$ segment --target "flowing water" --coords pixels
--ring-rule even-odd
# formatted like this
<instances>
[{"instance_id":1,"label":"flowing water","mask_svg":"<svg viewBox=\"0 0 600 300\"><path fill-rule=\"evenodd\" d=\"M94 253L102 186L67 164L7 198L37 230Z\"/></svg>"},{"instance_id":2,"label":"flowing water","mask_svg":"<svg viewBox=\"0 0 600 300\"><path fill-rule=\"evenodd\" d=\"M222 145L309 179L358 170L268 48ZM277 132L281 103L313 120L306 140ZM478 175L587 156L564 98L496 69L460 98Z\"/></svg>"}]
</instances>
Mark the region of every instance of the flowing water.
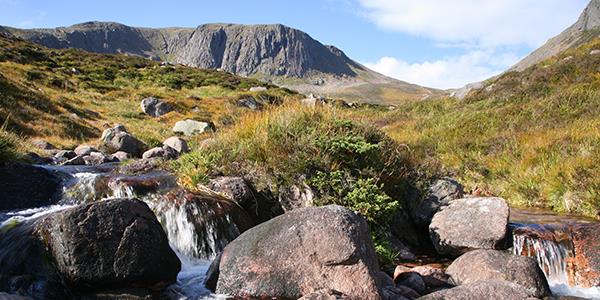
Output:
<instances>
[{"instance_id":1,"label":"flowing water","mask_svg":"<svg viewBox=\"0 0 600 300\"><path fill-rule=\"evenodd\" d=\"M535 258L547 279L553 294L561 296L573 296L591 299L600 299L600 287L586 287L578 286L574 279L575 271L574 259L575 255L573 243L570 234L570 225L591 223L591 220L570 216L562 216L538 210L523 210L511 209L511 216L513 235L513 254L522 255Z\"/></svg>"},{"instance_id":2,"label":"flowing water","mask_svg":"<svg viewBox=\"0 0 600 300\"><path fill-rule=\"evenodd\" d=\"M43 207L4 212L0 212L0 230L28 220L33 220L45 215L86 203L119 198L136 198L146 202L156 215L167 234L171 246L182 262L182 268L177 278L177 282L164 291L169 299L224 299L223 296L212 294L203 284L205 274L216 254L223 246L217 235L213 234L205 249L199 250L199 236L195 227L189 219L184 209L178 209L174 206L169 209L163 209L154 201L158 195L150 194L138 195L133 187L120 180L114 180L116 175L109 173L115 169L115 165L106 164L98 167L42 166L56 172L60 172L64 178L64 185L61 199L57 204ZM172 187L171 179L162 174L156 175L159 187ZM209 223L206 230L212 230Z\"/></svg>"}]
</instances>

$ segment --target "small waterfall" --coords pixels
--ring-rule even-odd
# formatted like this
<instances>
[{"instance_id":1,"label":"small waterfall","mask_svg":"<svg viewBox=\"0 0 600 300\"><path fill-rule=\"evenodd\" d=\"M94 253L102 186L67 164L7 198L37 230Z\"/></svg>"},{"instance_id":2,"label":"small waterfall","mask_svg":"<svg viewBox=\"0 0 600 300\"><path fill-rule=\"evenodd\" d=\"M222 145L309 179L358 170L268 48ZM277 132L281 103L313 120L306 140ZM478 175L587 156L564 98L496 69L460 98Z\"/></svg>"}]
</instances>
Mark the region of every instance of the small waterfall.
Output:
<instances>
[{"instance_id":1,"label":"small waterfall","mask_svg":"<svg viewBox=\"0 0 600 300\"><path fill-rule=\"evenodd\" d=\"M568 233L568 226L561 226L557 227L553 226L528 225L513 229L513 254L526 256L535 258L538 264L544 273L548 281L551 290L554 295L582 297L589 299L600 299L600 287L587 288L581 287L576 285L575 278L576 266L574 265L575 255L572 242Z\"/></svg>"},{"instance_id":2,"label":"small waterfall","mask_svg":"<svg viewBox=\"0 0 600 300\"><path fill-rule=\"evenodd\" d=\"M92 202L100 200L105 197L100 186L102 184L103 174L87 172L79 173L72 174L73 178L63 189L63 194L60 203L63 204L68 204L72 205Z\"/></svg>"}]
</instances>

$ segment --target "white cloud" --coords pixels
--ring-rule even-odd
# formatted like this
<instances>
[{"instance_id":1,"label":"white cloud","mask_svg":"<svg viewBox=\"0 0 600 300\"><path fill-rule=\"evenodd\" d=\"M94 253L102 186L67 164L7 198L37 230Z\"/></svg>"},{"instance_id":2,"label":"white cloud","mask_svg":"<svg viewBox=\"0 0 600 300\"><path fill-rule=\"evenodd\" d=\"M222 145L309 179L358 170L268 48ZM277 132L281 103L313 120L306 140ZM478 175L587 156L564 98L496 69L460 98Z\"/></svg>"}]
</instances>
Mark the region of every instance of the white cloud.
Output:
<instances>
[{"instance_id":1,"label":"white cloud","mask_svg":"<svg viewBox=\"0 0 600 300\"><path fill-rule=\"evenodd\" d=\"M550 37L558 33L574 22L589 0L434 0L358 0L360 5L366 10L365 14L373 22L382 28L425 37L438 41L454 44L465 44L480 47L490 47L512 45L528 45L533 47L538 46Z\"/></svg>"},{"instance_id":2,"label":"white cloud","mask_svg":"<svg viewBox=\"0 0 600 300\"><path fill-rule=\"evenodd\" d=\"M518 61L518 57L511 53L504 53L498 54L493 51L484 51L478 50L459 56L455 56L433 61L428 61L420 63L409 63L400 59L392 57L384 57L375 62L363 63L368 67L385 75L420 85L444 89L461 87L467 83L479 81L491 77L500 73Z\"/></svg>"},{"instance_id":3,"label":"white cloud","mask_svg":"<svg viewBox=\"0 0 600 300\"><path fill-rule=\"evenodd\" d=\"M433 47L462 49L463 54L422 62L407 62L401 58L397 58L391 53L375 62L364 63L369 67L388 76L430 87L443 88L460 87L468 83L484 80L505 70L520 59L511 49L521 48L533 49L541 45L548 39L565 29L575 21L589 0L408 0L357 0L367 18L380 28L420 37L430 40Z\"/></svg>"}]
</instances>

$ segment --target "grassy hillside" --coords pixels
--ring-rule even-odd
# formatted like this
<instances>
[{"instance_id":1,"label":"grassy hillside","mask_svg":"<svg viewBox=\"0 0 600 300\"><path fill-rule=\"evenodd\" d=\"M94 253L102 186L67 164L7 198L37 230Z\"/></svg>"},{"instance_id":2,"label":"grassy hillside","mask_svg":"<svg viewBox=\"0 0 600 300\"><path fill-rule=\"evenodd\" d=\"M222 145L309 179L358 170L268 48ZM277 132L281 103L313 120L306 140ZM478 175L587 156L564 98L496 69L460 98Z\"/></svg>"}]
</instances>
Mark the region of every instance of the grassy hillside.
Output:
<instances>
[{"instance_id":1,"label":"grassy hillside","mask_svg":"<svg viewBox=\"0 0 600 300\"><path fill-rule=\"evenodd\" d=\"M236 99L250 95L265 102L280 102L285 99L300 97L293 92L253 80L239 77L223 72L203 70L181 66L163 66L159 63L140 58L121 55L104 55L75 50L52 50L0 34L0 124L5 124L6 129L27 139L42 138L61 147L72 147L76 144L96 141L103 129L115 123L122 123L135 135L150 145L156 145L172 134L171 129L176 121L187 118L214 122L219 128L231 123L248 110L235 105ZM155 96L163 99L175 106L175 111L160 118L151 118L141 113L140 102L146 96ZM265 86L270 88L267 92L249 93L248 87Z\"/></svg>"},{"instance_id":2,"label":"grassy hillside","mask_svg":"<svg viewBox=\"0 0 600 300\"><path fill-rule=\"evenodd\" d=\"M522 72L510 72L487 84L484 88L472 94L465 100L445 99L405 104L393 113L372 115L372 120L380 124L395 139L410 146L416 159L429 171L454 174L472 190L484 194L502 195L514 205L544 207L560 212L576 213L596 217L600 208L600 54L589 54L593 49L600 49L600 40L597 39L578 48L566 52L558 57L545 61Z\"/></svg>"}]
</instances>

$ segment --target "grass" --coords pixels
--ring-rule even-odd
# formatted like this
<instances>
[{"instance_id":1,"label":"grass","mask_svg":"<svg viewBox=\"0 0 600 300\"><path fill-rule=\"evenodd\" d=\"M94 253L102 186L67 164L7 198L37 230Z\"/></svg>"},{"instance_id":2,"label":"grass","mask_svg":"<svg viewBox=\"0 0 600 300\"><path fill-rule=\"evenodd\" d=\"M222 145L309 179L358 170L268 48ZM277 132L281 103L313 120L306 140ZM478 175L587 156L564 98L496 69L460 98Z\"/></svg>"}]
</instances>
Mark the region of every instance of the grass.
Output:
<instances>
[{"instance_id":1,"label":"grass","mask_svg":"<svg viewBox=\"0 0 600 300\"><path fill-rule=\"evenodd\" d=\"M272 104L299 97L296 93L254 80L235 76L229 73L178 66L162 66L157 62L131 56L94 54L78 50L52 50L20 40L0 35L0 122L7 123L6 129L26 139L44 139L60 147L70 148L82 143L95 144L104 129L116 123L125 124L128 130L148 144L154 145L172 135L171 129L175 122L184 119L193 119L213 122L220 128L235 121L248 110L237 106L236 100L249 95ZM147 96L156 96L175 106L175 111L160 118L152 118L143 114L139 102ZM269 88L266 92L250 93L248 89L254 86L264 86ZM200 136L189 141L193 146L206 136Z\"/></svg>"}]
</instances>

